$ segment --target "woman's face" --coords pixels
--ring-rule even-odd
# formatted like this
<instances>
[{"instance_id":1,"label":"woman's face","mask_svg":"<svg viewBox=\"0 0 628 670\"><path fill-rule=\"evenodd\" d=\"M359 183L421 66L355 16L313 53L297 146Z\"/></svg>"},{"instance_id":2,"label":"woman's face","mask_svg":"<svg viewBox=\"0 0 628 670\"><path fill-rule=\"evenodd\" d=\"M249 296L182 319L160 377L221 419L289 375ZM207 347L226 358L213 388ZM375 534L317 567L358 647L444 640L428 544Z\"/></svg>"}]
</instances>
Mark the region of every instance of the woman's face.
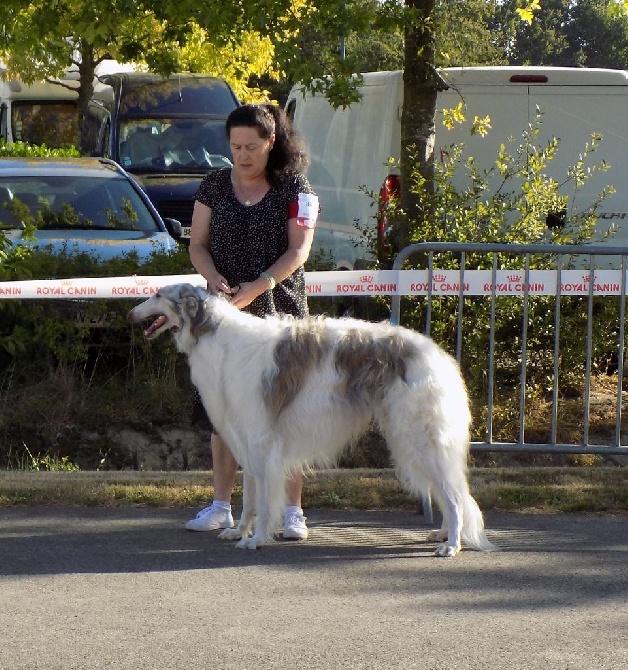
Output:
<instances>
[{"instance_id":1,"label":"woman's face","mask_svg":"<svg viewBox=\"0 0 628 670\"><path fill-rule=\"evenodd\" d=\"M274 142L274 136L268 139L260 137L258 129L254 127L239 126L231 128L229 141L235 170L238 174L246 178L258 177L264 173L268 160L268 156Z\"/></svg>"}]
</instances>

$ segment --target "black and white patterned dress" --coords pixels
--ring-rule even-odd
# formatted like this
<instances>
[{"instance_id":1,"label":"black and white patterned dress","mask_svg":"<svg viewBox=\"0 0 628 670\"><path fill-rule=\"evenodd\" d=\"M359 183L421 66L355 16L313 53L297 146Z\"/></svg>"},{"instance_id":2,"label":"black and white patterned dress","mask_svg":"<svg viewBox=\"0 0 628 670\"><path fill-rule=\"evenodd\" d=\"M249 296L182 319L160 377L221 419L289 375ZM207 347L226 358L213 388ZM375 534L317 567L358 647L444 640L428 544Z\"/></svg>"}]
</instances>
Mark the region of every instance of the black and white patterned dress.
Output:
<instances>
[{"instance_id":1,"label":"black and white patterned dress","mask_svg":"<svg viewBox=\"0 0 628 670\"><path fill-rule=\"evenodd\" d=\"M261 201L249 206L243 204L236 198L231 181L231 167L207 173L194 198L212 209L209 250L217 271L224 276L230 286L255 280L288 250L288 231L289 207L293 209L300 193L313 194L312 189L306 177L300 174L289 177L282 185L270 188ZM308 310L305 289L304 268L300 267L294 273L259 296L245 310L260 317L280 313L303 317L307 316Z\"/></svg>"}]
</instances>

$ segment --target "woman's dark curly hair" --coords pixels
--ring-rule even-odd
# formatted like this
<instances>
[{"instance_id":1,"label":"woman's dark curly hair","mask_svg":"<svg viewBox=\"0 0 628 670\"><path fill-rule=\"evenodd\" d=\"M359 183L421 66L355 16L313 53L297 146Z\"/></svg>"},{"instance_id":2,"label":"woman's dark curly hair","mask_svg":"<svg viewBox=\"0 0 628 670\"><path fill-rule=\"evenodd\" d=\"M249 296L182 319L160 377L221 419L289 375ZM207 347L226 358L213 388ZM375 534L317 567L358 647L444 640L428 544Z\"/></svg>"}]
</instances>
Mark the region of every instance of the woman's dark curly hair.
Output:
<instances>
[{"instance_id":1,"label":"woman's dark curly hair","mask_svg":"<svg viewBox=\"0 0 628 670\"><path fill-rule=\"evenodd\" d=\"M239 107L232 111L226 120L226 134L229 139L232 127L256 127L261 138L268 139L274 134L275 138L274 145L270 152L266 169L266 175L269 182L273 187L279 185L292 175L306 172L309 162L309 157L304 140L300 134L293 126L290 120L282 109L273 104L247 104Z\"/></svg>"}]
</instances>

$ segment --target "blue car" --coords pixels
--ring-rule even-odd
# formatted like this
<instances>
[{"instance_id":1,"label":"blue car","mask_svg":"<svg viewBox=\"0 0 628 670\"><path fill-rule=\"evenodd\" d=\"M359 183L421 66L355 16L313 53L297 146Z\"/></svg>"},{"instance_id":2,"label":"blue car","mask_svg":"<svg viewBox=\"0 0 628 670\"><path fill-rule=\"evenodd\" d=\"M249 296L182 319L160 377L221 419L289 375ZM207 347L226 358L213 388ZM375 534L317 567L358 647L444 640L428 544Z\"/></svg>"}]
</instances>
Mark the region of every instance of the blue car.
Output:
<instances>
[{"instance_id":1,"label":"blue car","mask_svg":"<svg viewBox=\"0 0 628 670\"><path fill-rule=\"evenodd\" d=\"M174 219L162 219L140 186L114 161L103 158L1 158L0 163L0 250L9 243L37 248L46 247L55 252L88 252L103 261L135 252L139 261L146 259L155 253L173 253L178 247L178 241L181 237L181 223Z\"/></svg>"}]
</instances>

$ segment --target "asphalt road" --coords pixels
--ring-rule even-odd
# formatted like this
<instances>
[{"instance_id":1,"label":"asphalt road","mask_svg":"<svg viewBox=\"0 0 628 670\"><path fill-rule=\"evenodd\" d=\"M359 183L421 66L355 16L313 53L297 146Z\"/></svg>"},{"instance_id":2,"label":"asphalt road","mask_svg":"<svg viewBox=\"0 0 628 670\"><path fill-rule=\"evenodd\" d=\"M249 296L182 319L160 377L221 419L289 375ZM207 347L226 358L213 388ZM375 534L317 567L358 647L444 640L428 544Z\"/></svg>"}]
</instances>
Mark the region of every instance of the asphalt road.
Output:
<instances>
[{"instance_id":1,"label":"asphalt road","mask_svg":"<svg viewBox=\"0 0 628 670\"><path fill-rule=\"evenodd\" d=\"M412 513L307 511L312 534L308 542L280 542L257 551L239 550L210 533L191 533L182 526L191 513L182 509L13 507L0 509L0 670L96 670L107 668L142 670L200 669L225 670L308 669L490 669L623 670L628 667L628 516L487 514L488 537L503 549L490 555L467 550L451 560L431 557L434 545L426 543L421 518Z\"/></svg>"}]
</instances>

